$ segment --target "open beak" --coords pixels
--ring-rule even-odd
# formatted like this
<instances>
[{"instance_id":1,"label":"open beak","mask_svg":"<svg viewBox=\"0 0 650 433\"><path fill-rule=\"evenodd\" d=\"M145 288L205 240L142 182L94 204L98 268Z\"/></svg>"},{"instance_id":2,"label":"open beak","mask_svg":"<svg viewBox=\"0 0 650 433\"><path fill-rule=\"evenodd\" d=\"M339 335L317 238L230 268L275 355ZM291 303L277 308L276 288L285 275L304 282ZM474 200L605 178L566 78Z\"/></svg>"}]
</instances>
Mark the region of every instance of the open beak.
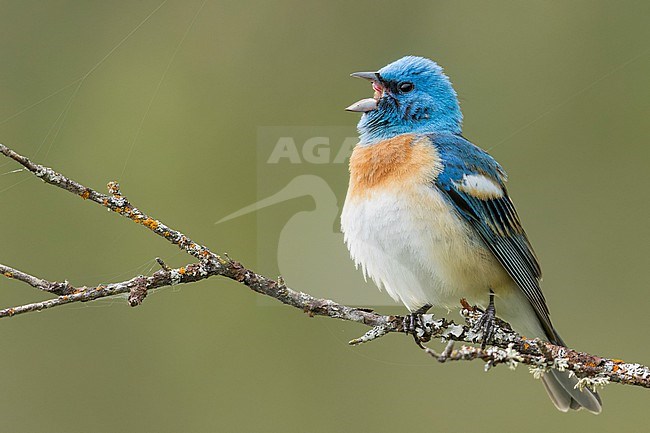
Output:
<instances>
[{"instance_id":1,"label":"open beak","mask_svg":"<svg viewBox=\"0 0 650 433\"><path fill-rule=\"evenodd\" d=\"M373 98L368 98L358 101L346 108L347 111L364 113L378 109L377 108L379 99L383 96L384 88L380 81L379 73L375 72L357 72L350 75L353 77L365 79L371 81L375 92Z\"/></svg>"},{"instance_id":2,"label":"open beak","mask_svg":"<svg viewBox=\"0 0 650 433\"><path fill-rule=\"evenodd\" d=\"M378 73L376 72L356 72L349 75L352 77L365 79L369 81L378 81Z\"/></svg>"}]
</instances>

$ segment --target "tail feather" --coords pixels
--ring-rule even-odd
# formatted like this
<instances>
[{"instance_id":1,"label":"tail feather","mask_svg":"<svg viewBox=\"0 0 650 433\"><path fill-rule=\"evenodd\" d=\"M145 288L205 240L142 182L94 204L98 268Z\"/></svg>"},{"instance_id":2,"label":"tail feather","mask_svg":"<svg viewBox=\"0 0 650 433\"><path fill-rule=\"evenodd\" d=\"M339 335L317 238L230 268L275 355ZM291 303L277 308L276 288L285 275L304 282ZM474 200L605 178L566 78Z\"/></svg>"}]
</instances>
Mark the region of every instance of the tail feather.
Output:
<instances>
[{"instance_id":1,"label":"tail feather","mask_svg":"<svg viewBox=\"0 0 650 433\"><path fill-rule=\"evenodd\" d=\"M510 294L497 297L497 311L500 318L506 321L518 332L522 335L526 335L530 338L538 338L548 341L557 346L567 346L552 325L548 316L542 316L532 305L521 290L513 290ZM561 411L566 412L583 408L596 414L600 413L602 409L601 397L595 392L588 389L576 389L578 378L569 376L569 372L552 369L542 377L544 386L554 405Z\"/></svg>"},{"instance_id":2,"label":"tail feather","mask_svg":"<svg viewBox=\"0 0 650 433\"><path fill-rule=\"evenodd\" d=\"M570 409L577 410L584 408L595 414L599 414L602 409L602 403L598 393L586 388L582 390L576 388L578 380L575 376L571 377L568 371L560 371L553 369L542 377L542 381L548 394L556 408L561 411L566 412Z\"/></svg>"},{"instance_id":3,"label":"tail feather","mask_svg":"<svg viewBox=\"0 0 650 433\"><path fill-rule=\"evenodd\" d=\"M561 371L552 369L542 377L542 381L547 392L550 398L557 409L563 412L567 412L570 410L579 410L583 408L595 414L599 414L602 410L602 402L598 393L587 388L581 390L575 386L578 384L578 378L570 374L570 371ZM558 333L549 322L544 326L544 321L540 320L540 324L542 324L548 341L555 345L568 347Z\"/></svg>"},{"instance_id":4,"label":"tail feather","mask_svg":"<svg viewBox=\"0 0 650 433\"><path fill-rule=\"evenodd\" d=\"M550 398L553 403L557 409L563 412L568 412L571 406L571 403L573 400L570 395L566 392L564 390L558 381L554 377L550 372L548 375L544 375L541 379L546 391Z\"/></svg>"}]
</instances>

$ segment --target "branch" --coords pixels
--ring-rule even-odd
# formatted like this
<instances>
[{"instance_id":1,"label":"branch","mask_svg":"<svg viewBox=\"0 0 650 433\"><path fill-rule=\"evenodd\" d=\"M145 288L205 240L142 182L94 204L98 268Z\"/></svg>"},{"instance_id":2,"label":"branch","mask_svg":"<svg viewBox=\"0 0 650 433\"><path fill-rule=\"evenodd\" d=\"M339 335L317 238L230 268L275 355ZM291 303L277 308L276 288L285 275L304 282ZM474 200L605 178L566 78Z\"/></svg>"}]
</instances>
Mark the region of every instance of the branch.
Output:
<instances>
[{"instance_id":1,"label":"branch","mask_svg":"<svg viewBox=\"0 0 650 433\"><path fill-rule=\"evenodd\" d=\"M485 364L486 370L501 363L513 368L520 363L528 365L536 378L550 368L570 371L580 378L579 386L594 388L612 382L650 388L650 370L647 366L597 356L538 340L525 339L514 332L507 323L498 320L491 347L484 349L475 346L463 345L454 351L453 343L457 341L472 344L480 343L482 334L474 330L482 312L463 301L461 313L465 320L465 324L458 324L444 318L436 318L430 314L420 316L413 330L407 325L406 317L381 315L369 309L345 306L331 300L316 298L308 294L288 288L282 279L276 281L258 274L226 256L222 257L214 253L208 248L193 241L181 232L173 229L136 208L122 194L116 181L108 183L108 196L84 186L51 169L38 164L0 144L0 153L18 162L42 180L102 206L143 226L182 249L200 261L178 268L170 268L158 259L161 269L148 276L141 275L126 281L92 287L75 287L66 281L62 283L48 281L0 264L0 272L6 277L16 279L38 289L59 296L45 301L0 310L0 318L46 309L74 302L85 302L129 292L129 305L134 306L140 305L149 290L167 286L196 282L215 276L221 276L237 281L258 293L266 295L305 312L311 316L325 316L359 323L372 327L365 335L349 342L354 345L371 341L393 332L407 332L413 334L419 346L429 355L441 362L481 359ZM441 354L420 344L433 338L440 338L449 343Z\"/></svg>"}]
</instances>

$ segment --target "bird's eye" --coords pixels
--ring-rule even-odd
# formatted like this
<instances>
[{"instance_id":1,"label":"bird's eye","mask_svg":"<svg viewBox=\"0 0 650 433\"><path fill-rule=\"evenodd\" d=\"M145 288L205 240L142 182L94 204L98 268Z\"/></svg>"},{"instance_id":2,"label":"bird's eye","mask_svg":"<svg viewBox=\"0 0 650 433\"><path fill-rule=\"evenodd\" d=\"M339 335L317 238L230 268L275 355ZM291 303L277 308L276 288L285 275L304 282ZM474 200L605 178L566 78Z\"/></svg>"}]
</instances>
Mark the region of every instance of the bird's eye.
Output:
<instances>
[{"instance_id":1,"label":"bird's eye","mask_svg":"<svg viewBox=\"0 0 650 433\"><path fill-rule=\"evenodd\" d=\"M413 83L409 82L403 82L399 84L398 87L401 93L406 93L411 92L414 88L414 87Z\"/></svg>"}]
</instances>

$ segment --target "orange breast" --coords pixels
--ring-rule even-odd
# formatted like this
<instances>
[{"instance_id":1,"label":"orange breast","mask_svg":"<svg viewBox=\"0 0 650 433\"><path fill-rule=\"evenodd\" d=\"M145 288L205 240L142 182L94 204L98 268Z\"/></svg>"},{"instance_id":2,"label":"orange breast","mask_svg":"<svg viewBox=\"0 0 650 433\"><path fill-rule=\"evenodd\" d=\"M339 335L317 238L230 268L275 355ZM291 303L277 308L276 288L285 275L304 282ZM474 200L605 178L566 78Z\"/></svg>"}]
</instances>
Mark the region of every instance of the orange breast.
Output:
<instances>
[{"instance_id":1,"label":"orange breast","mask_svg":"<svg viewBox=\"0 0 650 433\"><path fill-rule=\"evenodd\" d=\"M409 134L382 141L372 145L362 146L357 146L354 150L350 159L350 183L347 197L359 197L368 194L377 189L400 188L432 182L441 171L442 167L437 151L425 137L417 137Z\"/></svg>"}]
</instances>

